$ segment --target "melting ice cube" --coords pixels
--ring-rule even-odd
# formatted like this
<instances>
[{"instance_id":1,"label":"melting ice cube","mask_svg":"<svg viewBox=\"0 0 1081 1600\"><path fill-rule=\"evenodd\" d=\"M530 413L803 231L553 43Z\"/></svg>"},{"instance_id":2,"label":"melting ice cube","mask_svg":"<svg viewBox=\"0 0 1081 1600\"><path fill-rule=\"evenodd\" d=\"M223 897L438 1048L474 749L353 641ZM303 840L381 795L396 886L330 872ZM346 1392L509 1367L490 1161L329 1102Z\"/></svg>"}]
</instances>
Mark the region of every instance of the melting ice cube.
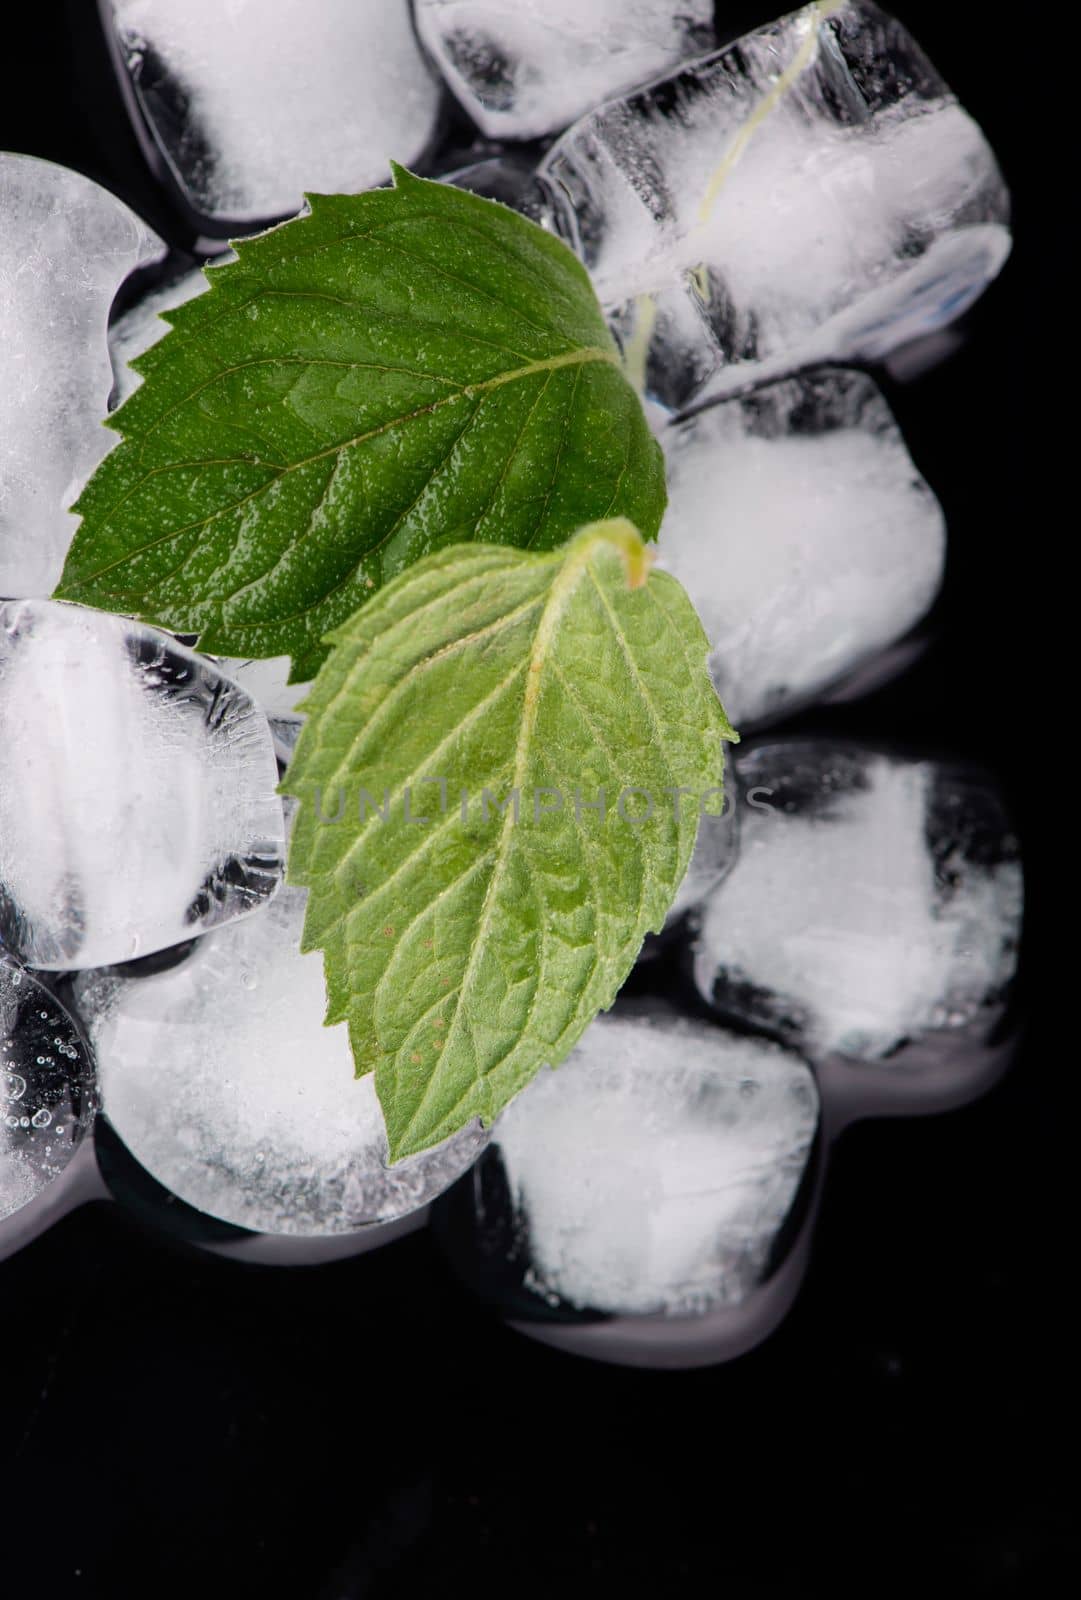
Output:
<instances>
[{"instance_id":1,"label":"melting ice cube","mask_svg":"<svg viewBox=\"0 0 1081 1600\"><path fill-rule=\"evenodd\" d=\"M796 1195L818 1125L818 1099L811 1071L798 1056L760 1039L739 1037L715 1026L683 1018L660 1005L643 1015L614 1013L597 1018L561 1068L543 1071L503 1114L494 1133L528 1266L525 1285L549 1300L599 1312L697 1314L717 1305L739 1303L768 1273L773 1244Z\"/></svg>"},{"instance_id":2,"label":"melting ice cube","mask_svg":"<svg viewBox=\"0 0 1081 1600\"><path fill-rule=\"evenodd\" d=\"M794 740L762 745L736 760L742 794L740 859L704 908L693 962L699 991L724 1017L777 1034L817 1059L834 1052L874 1062L895 1055L906 1042L996 1019L1016 965L1022 901L1022 878L1016 843L993 786L978 773L939 762L898 760L873 751Z\"/></svg>"},{"instance_id":3,"label":"melting ice cube","mask_svg":"<svg viewBox=\"0 0 1081 1600\"><path fill-rule=\"evenodd\" d=\"M7 944L32 966L59 969L119 963L178 942L259 905L277 887L284 857L284 825L273 745L266 719L245 694L207 662L156 630L88 608L48 601L9 601L0 606L0 741L6 754L0 776L0 929Z\"/></svg>"},{"instance_id":4,"label":"melting ice cube","mask_svg":"<svg viewBox=\"0 0 1081 1600\"><path fill-rule=\"evenodd\" d=\"M520 140L542 136L564 127L587 109L711 48L713 41L713 0L415 0L418 33L458 99L479 128L491 138Z\"/></svg>"},{"instance_id":5,"label":"melting ice cube","mask_svg":"<svg viewBox=\"0 0 1081 1600\"><path fill-rule=\"evenodd\" d=\"M326 995L321 954L299 952L306 892L285 886L267 908L206 937L184 963L152 976L125 980L109 973L79 975L75 1006L86 1021L98 1062L104 1112L133 1155L160 1182L201 1211L254 1231L304 1235L344 1232L402 1216L425 1205L466 1170L488 1139L475 1124L436 1148L386 1167L386 1136L372 1076L356 1077L345 1024L325 1027Z\"/></svg>"},{"instance_id":6,"label":"melting ice cube","mask_svg":"<svg viewBox=\"0 0 1081 1600\"><path fill-rule=\"evenodd\" d=\"M748 397L725 400L659 432L668 465L669 502L658 546L658 561L678 578L691 596L712 645L711 672L729 716L741 731L790 711L842 679L905 634L927 611L940 585L945 549L945 527L938 503L916 470L885 401L869 376L829 369L766 386Z\"/></svg>"},{"instance_id":7,"label":"melting ice cube","mask_svg":"<svg viewBox=\"0 0 1081 1600\"><path fill-rule=\"evenodd\" d=\"M408 0L313 0L307 6L284 0L110 0L117 38L145 118L175 177L195 211L212 221L265 219L297 212L306 192L353 192L388 180L390 157L412 166L425 150L434 130L441 94L414 35Z\"/></svg>"},{"instance_id":8,"label":"melting ice cube","mask_svg":"<svg viewBox=\"0 0 1081 1600\"><path fill-rule=\"evenodd\" d=\"M1009 251L1007 191L984 136L904 29L865 0L809 6L633 95L597 108L571 126L538 169L552 194L557 226L581 254L635 364L644 368L650 392L674 407L816 362L871 359L955 319L997 274Z\"/></svg>"},{"instance_id":9,"label":"melting ice cube","mask_svg":"<svg viewBox=\"0 0 1081 1600\"><path fill-rule=\"evenodd\" d=\"M36 158L0 152L0 595L44 595L55 588L77 522L67 509L88 476L116 439L102 426L112 385L106 330L110 307L119 288L133 270L163 254L165 246L121 201L81 174Z\"/></svg>"}]
</instances>

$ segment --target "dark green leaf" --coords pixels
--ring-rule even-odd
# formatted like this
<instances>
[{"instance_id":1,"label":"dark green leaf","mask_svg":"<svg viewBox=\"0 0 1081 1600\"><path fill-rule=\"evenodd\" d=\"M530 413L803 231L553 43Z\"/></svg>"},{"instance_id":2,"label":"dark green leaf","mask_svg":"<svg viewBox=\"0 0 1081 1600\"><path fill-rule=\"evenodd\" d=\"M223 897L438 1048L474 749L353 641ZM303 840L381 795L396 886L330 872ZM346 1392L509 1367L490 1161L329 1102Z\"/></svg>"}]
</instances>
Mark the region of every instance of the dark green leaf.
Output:
<instances>
[{"instance_id":1,"label":"dark green leaf","mask_svg":"<svg viewBox=\"0 0 1081 1600\"><path fill-rule=\"evenodd\" d=\"M311 213L237 246L237 262L210 271L210 292L169 313L172 331L134 364L146 380L109 422L124 439L99 467L76 505L82 516L57 595L199 635L201 648L232 656L292 656L294 682L310 677L326 655L323 638L387 581L429 552L471 539L538 550L553 549L589 519L625 514L654 537L664 508L663 465L636 396L624 377L585 270L557 239L499 204L394 169L395 187L354 196L311 196Z\"/></svg>"}]
</instances>

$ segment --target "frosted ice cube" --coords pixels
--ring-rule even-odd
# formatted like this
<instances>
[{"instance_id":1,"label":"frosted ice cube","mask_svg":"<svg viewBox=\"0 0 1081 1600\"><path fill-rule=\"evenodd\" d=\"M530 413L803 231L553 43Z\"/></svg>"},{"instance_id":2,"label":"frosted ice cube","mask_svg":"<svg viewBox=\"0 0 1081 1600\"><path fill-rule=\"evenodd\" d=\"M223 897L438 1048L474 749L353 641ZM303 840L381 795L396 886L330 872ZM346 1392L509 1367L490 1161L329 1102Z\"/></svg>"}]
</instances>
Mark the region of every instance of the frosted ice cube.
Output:
<instances>
[{"instance_id":1,"label":"frosted ice cube","mask_svg":"<svg viewBox=\"0 0 1081 1600\"><path fill-rule=\"evenodd\" d=\"M390 157L412 166L433 138L441 92L415 39L408 0L311 0L305 6L286 0L110 0L116 35L143 114L182 191L196 212L213 221L265 219L297 212L305 192L352 192L386 181Z\"/></svg>"},{"instance_id":2,"label":"frosted ice cube","mask_svg":"<svg viewBox=\"0 0 1081 1600\"><path fill-rule=\"evenodd\" d=\"M0 1220L27 1204L64 1170L92 1122L95 1108L92 1070L78 1029L50 992L8 956L0 956Z\"/></svg>"},{"instance_id":3,"label":"frosted ice cube","mask_svg":"<svg viewBox=\"0 0 1081 1600\"><path fill-rule=\"evenodd\" d=\"M257 1231L301 1235L344 1232L402 1216L425 1205L466 1170L488 1139L475 1124L434 1149L387 1168L385 1131L372 1075L356 1078L345 1024L325 1027L326 995L321 954L299 952L306 892L286 886L259 914L221 929L201 941L188 960L164 973L128 981L107 973L81 975L76 982L76 1009L85 1018L98 1061L103 1108L114 1128L143 1167L181 1198L211 1216Z\"/></svg>"},{"instance_id":4,"label":"frosted ice cube","mask_svg":"<svg viewBox=\"0 0 1081 1600\"><path fill-rule=\"evenodd\" d=\"M184 940L204 929L250 910L273 892L280 878L284 854L284 826L272 740L265 718L246 695L206 661L155 630L88 608L47 601L9 601L0 606L0 742L5 754L0 779L0 930L10 947L32 966L59 969L119 963Z\"/></svg>"},{"instance_id":5,"label":"frosted ice cube","mask_svg":"<svg viewBox=\"0 0 1081 1600\"><path fill-rule=\"evenodd\" d=\"M548 153L538 172L551 191L557 226L581 254L635 364L645 369L650 391L674 407L818 362L872 359L956 318L997 274L1009 251L1007 192L987 141L904 29L864 0L797 11L633 96L601 107L577 121Z\"/></svg>"},{"instance_id":6,"label":"frosted ice cube","mask_svg":"<svg viewBox=\"0 0 1081 1600\"><path fill-rule=\"evenodd\" d=\"M737 764L743 796L740 859L704 909L693 962L698 990L724 1017L776 1033L816 1059L835 1052L859 1059L884 1060L910 1041L938 1032L947 1037L977 1021L993 1022L1015 968L1022 907L1022 875L1015 841L993 787L978 774L937 762L896 760L871 751L799 741L777 741L741 756Z\"/></svg>"},{"instance_id":7,"label":"frosted ice cube","mask_svg":"<svg viewBox=\"0 0 1081 1600\"><path fill-rule=\"evenodd\" d=\"M419 35L467 113L488 137L517 140L538 137L564 127L587 109L713 47L713 0L415 0Z\"/></svg>"},{"instance_id":8,"label":"frosted ice cube","mask_svg":"<svg viewBox=\"0 0 1081 1600\"><path fill-rule=\"evenodd\" d=\"M77 522L67 509L90 473L115 441L102 425L112 384L106 330L110 306L121 284L133 270L164 253L164 245L121 201L81 174L33 157L0 152L0 595L48 595L56 585Z\"/></svg>"},{"instance_id":9,"label":"frosted ice cube","mask_svg":"<svg viewBox=\"0 0 1081 1600\"><path fill-rule=\"evenodd\" d=\"M742 731L789 711L847 675L905 634L929 608L941 582L946 534L940 507L913 465L885 401L869 376L832 370L774 383L745 398L725 400L661 431L668 467L669 502L658 545L658 561L678 578L691 596L712 645L711 672L728 714Z\"/></svg>"},{"instance_id":10,"label":"frosted ice cube","mask_svg":"<svg viewBox=\"0 0 1081 1600\"><path fill-rule=\"evenodd\" d=\"M505 1112L493 1132L530 1261L525 1283L543 1296L593 1311L685 1315L740 1301L767 1275L772 1247L797 1191L817 1128L818 1102L812 1073L800 1057L760 1039L740 1037L658 1007L645 1015L608 1014L597 1018L566 1062L554 1071L545 1069Z\"/></svg>"},{"instance_id":11,"label":"frosted ice cube","mask_svg":"<svg viewBox=\"0 0 1081 1600\"><path fill-rule=\"evenodd\" d=\"M209 289L209 284L202 267L178 273L157 285L112 321L109 330L109 349L112 361L114 381L109 403L113 411L142 383L142 377L128 365L156 343L169 332L169 325L162 316Z\"/></svg>"}]
</instances>

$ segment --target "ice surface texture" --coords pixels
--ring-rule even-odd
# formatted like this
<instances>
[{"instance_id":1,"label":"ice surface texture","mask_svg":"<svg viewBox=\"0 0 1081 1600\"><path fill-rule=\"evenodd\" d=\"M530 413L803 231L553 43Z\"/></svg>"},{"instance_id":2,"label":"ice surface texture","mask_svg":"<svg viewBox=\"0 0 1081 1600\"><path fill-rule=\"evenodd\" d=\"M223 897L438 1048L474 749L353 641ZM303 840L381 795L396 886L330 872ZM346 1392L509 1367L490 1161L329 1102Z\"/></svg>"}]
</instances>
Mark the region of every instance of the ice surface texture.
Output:
<instances>
[{"instance_id":1,"label":"ice surface texture","mask_svg":"<svg viewBox=\"0 0 1081 1600\"><path fill-rule=\"evenodd\" d=\"M84 481L115 440L103 426L112 376L105 334L110 307L119 287L134 269L164 253L164 245L124 204L85 176L43 160L0 152L0 596L46 595L53 590L77 523L67 509Z\"/></svg>"},{"instance_id":2,"label":"ice surface texture","mask_svg":"<svg viewBox=\"0 0 1081 1600\"><path fill-rule=\"evenodd\" d=\"M812 6L765 27L656 85L585 115L554 145L539 170L553 197L558 228L583 257L624 341L644 363L651 392L673 407L815 362L875 357L958 316L998 272L1009 250L1007 193L987 141L904 29L869 3Z\"/></svg>"},{"instance_id":3,"label":"ice surface texture","mask_svg":"<svg viewBox=\"0 0 1081 1600\"><path fill-rule=\"evenodd\" d=\"M660 431L668 466L669 503L658 544L659 562L685 585L710 639L712 676L729 715L740 731L794 709L903 635L926 611L939 588L946 534L940 507L912 463L887 406L870 377L834 369L774 383L748 397L727 400Z\"/></svg>"},{"instance_id":4,"label":"ice surface texture","mask_svg":"<svg viewBox=\"0 0 1081 1600\"><path fill-rule=\"evenodd\" d=\"M713 46L713 0L415 0L418 33L459 101L478 127L491 138L525 140L561 129L592 106L642 83L681 62Z\"/></svg>"},{"instance_id":5,"label":"ice surface texture","mask_svg":"<svg viewBox=\"0 0 1081 1600\"><path fill-rule=\"evenodd\" d=\"M659 1007L653 1015L601 1015L560 1069L543 1071L505 1112L494 1134L527 1241L531 1287L576 1306L604 1312L698 1314L716 1305L738 1303L763 1279L772 1245L796 1193L817 1127L818 1101L811 1071L799 1057L760 1039L742 1038Z\"/></svg>"},{"instance_id":6,"label":"ice surface texture","mask_svg":"<svg viewBox=\"0 0 1081 1600\"><path fill-rule=\"evenodd\" d=\"M723 1015L790 1040L814 1059L834 1053L880 1062L922 1035L953 1030L994 1013L1015 970L1023 886L1016 843L996 794L978 774L935 762L895 760L873 752L798 741L779 741L744 754L737 767L742 794L740 859L704 910L695 953L695 976L700 991Z\"/></svg>"},{"instance_id":7,"label":"ice surface texture","mask_svg":"<svg viewBox=\"0 0 1081 1600\"><path fill-rule=\"evenodd\" d=\"M5 756L0 778L0 929L7 944L31 966L64 969L122 962L171 945L261 904L279 882L284 856L284 826L272 740L266 720L245 694L204 660L157 631L98 611L50 601L11 601L0 605L0 740Z\"/></svg>"},{"instance_id":8,"label":"ice surface texture","mask_svg":"<svg viewBox=\"0 0 1081 1600\"><path fill-rule=\"evenodd\" d=\"M11 958L0 956L0 1221L25 1205L65 1169L93 1120L94 1107L92 1074L78 1030L55 998Z\"/></svg>"},{"instance_id":9,"label":"ice surface texture","mask_svg":"<svg viewBox=\"0 0 1081 1600\"><path fill-rule=\"evenodd\" d=\"M215 1217L256 1231L303 1235L344 1232L404 1215L426 1204L466 1170L488 1138L474 1125L436 1149L387 1169L384 1126L371 1075L356 1079L345 1025L325 1027L326 996L321 955L299 951L306 892L286 886L259 914L212 933L184 963L158 975L126 980L107 974L84 974L77 980L76 1006L86 1020L97 1057L104 1112L133 1155L153 1176L190 1204Z\"/></svg>"},{"instance_id":10,"label":"ice surface texture","mask_svg":"<svg viewBox=\"0 0 1081 1600\"><path fill-rule=\"evenodd\" d=\"M408 0L185 0L111 0L119 43L146 119L179 184L195 211L212 220L251 221L297 212L305 192L353 192L386 181L390 156L409 166L422 154L434 131L441 94L414 36Z\"/></svg>"}]
</instances>

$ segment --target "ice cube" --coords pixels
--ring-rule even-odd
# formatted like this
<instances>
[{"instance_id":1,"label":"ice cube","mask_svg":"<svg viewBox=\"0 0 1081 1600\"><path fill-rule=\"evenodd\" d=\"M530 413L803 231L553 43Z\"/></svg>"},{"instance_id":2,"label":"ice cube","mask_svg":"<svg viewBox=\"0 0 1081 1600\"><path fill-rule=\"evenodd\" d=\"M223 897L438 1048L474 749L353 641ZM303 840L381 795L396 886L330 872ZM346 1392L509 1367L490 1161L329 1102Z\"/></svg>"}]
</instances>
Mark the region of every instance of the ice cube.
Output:
<instances>
[{"instance_id":1,"label":"ice cube","mask_svg":"<svg viewBox=\"0 0 1081 1600\"><path fill-rule=\"evenodd\" d=\"M700 1314L715 1306L738 1304L768 1275L774 1243L796 1195L817 1127L818 1101L812 1073L799 1057L770 1043L679 1016L660 1004L644 1014L614 1012L597 1018L566 1062L554 1071L545 1069L502 1115L493 1134L526 1258L525 1286L552 1305L609 1313Z\"/></svg>"},{"instance_id":2,"label":"ice cube","mask_svg":"<svg viewBox=\"0 0 1081 1600\"><path fill-rule=\"evenodd\" d=\"M581 254L636 366L644 369L650 391L675 407L813 364L875 358L958 317L999 271L1009 251L1007 191L984 136L903 28L865 0L808 6L628 98L600 107L572 126L547 155L538 172L551 191L557 227Z\"/></svg>"},{"instance_id":3,"label":"ice cube","mask_svg":"<svg viewBox=\"0 0 1081 1600\"><path fill-rule=\"evenodd\" d=\"M109 402L110 410L115 410L142 383L142 377L128 365L156 343L169 332L169 325L162 316L209 289L209 283L201 267L180 271L166 278L129 307L109 325L109 345L114 377L113 387ZM232 259L232 252L215 260Z\"/></svg>"},{"instance_id":4,"label":"ice cube","mask_svg":"<svg viewBox=\"0 0 1081 1600\"><path fill-rule=\"evenodd\" d=\"M416 41L407 0L357 4L355 0L228 0L110 0L115 32L144 117L178 185L195 212L213 223L267 219L297 212L306 192L352 192L387 181L390 157L410 166L418 161L434 134L441 93Z\"/></svg>"},{"instance_id":5,"label":"ice cube","mask_svg":"<svg viewBox=\"0 0 1081 1600\"><path fill-rule=\"evenodd\" d=\"M737 767L742 794L740 855L735 867L703 911L693 962L699 992L727 1019L774 1033L816 1060L835 1052L862 1060L904 1065L904 1045L938 1034L946 1041L976 1023L992 1030L1016 965L1023 883L1015 839L992 784L975 771L935 761L903 760L856 747L790 740L762 745L738 758Z\"/></svg>"},{"instance_id":6,"label":"ice cube","mask_svg":"<svg viewBox=\"0 0 1081 1600\"><path fill-rule=\"evenodd\" d=\"M92 1122L95 1106L92 1070L78 1029L50 992L9 956L0 956L0 1221L25 1205L65 1169Z\"/></svg>"},{"instance_id":7,"label":"ice cube","mask_svg":"<svg viewBox=\"0 0 1081 1600\"><path fill-rule=\"evenodd\" d=\"M106 330L110 307L119 287L133 270L164 253L164 245L122 202L85 176L41 159L0 152L0 596L47 595L55 587L77 522L68 509L85 479L115 441L102 425L112 385Z\"/></svg>"},{"instance_id":8,"label":"ice cube","mask_svg":"<svg viewBox=\"0 0 1081 1600\"><path fill-rule=\"evenodd\" d=\"M356 1078L345 1024L325 1027L326 995L321 954L299 952L306 892L287 886L260 913L208 935L183 964L153 976L127 980L108 974L83 974L76 980L75 1007L85 1019L97 1057L103 1106L109 1121L142 1166L183 1200L214 1217L259 1232L293 1234L340 1233L402 1216L423 1206L465 1171L488 1139L474 1124L437 1148L387 1168L384 1126L372 1075Z\"/></svg>"},{"instance_id":9,"label":"ice cube","mask_svg":"<svg viewBox=\"0 0 1081 1600\"><path fill-rule=\"evenodd\" d=\"M542 136L564 127L587 109L713 47L713 0L415 0L418 34L471 119L491 138L518 140Z\"/></svg>"},{"instance_id":10,"label":"ice cube","mask_svg":"<svg viewBox=\"0 0 1081 1600\"><path fill-rule=\"evenodd\" d=\"M96 610L50 601L11 601L0 605L0 740L5 756L0 778L0 931L10 947L33 967L64 969L119 963L175 943L259 905L278 886L284 855L284 825L272 739L265 719L245 694L207 662L156 630Z\"/></svg>"},{"instance_id":11,"label":"ice cube","mask_svg":"<svg viewBox=\"0 0 1081 1600\"><path fill-rule=\"evenodd\" d=\"M912 463L885 401L869 376L830 369L771 384L746 397L721 402L660 431L668 467L669 502L658 545L658 560L686 586L711 642L710 671L728 714L742 731L789 711L854 672L908 632L929 607L941 582L946 532L940 507Z\"/></svg>"}]
</instances>

